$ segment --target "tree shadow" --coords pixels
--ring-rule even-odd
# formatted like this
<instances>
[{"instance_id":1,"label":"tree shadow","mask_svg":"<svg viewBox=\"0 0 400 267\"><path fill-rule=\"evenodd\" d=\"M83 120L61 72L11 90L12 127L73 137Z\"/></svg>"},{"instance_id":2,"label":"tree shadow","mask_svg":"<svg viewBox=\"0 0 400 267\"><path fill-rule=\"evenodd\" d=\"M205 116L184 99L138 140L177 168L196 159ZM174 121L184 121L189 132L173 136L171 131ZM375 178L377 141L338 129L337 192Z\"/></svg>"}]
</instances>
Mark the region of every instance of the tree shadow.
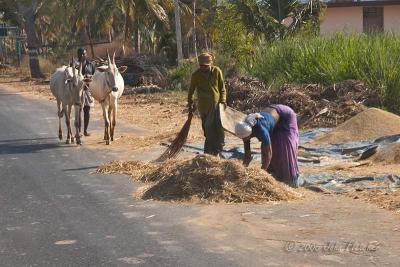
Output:
<instances>
[{"instance_id":1,"label":"tree shadow","mask_svg":"<svg viewBox=\"0 0 400 267\"><path fill-rule=\"evenodd\" d=\"M38 138L33 138L17 139L10 139L0 140L0 143L4 143L17 142L34 141L49 140L55 140L58 138L54 137L40 137Z\"/></svg>"},{"instance_id":2,"label":"tree shadow","mask_svg":"<svg viewBox=\"0 0 400 267\"><path fill-rule=\"evenodd\" d=\"M36 139L17 139L13 141L14 140L0 140L0 155L13 154L20 154L37 153L46 150L58 148L62 148L65 147L58 143L24 143L24 141L27 141L32 140L30 141L40 140L40 138ZM55 138L50 138L53 139Z\"/></svg>"}]
</instances>

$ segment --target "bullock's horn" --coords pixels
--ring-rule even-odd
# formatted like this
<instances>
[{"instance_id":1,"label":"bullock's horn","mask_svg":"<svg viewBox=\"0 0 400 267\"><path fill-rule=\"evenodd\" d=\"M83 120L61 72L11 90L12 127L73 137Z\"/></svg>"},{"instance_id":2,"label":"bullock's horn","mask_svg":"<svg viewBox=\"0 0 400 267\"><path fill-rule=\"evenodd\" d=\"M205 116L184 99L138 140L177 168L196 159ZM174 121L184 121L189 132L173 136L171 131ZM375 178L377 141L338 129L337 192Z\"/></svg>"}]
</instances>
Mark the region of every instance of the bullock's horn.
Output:
<instances>
[{"instance_id":1,"label":"bullock's horn","mask_svg":"<svg viewBox=\"0 0 400 267\"><path fill-rule=\"evenodd\" d=\"M111 63L109 52L107 48L107 50L108 64L112 64Z\"/></svg>"},{"instance_id":2,"label":"bullock's horn","mask_svg":"<svg viewBox=\"0 0 400 267\"><path fill-rule=\"evenodd\" d=\"M115 56L116 52L114 50L113 57L113 64L115 64Z\"/></svg>"}]
</instances>

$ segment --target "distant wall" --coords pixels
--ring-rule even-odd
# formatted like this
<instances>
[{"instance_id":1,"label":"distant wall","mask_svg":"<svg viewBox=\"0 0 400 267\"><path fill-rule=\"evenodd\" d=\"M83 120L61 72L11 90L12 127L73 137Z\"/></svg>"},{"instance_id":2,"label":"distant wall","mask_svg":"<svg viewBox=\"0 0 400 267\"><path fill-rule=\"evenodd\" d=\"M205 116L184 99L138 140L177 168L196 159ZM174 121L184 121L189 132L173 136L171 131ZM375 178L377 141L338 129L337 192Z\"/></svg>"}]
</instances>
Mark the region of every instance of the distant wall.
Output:
<instances>
[{"instance_id":1,"label":"distant wall","mask_svg":"<svg viewBox=\"0 0 400 267\"><path fill-rule=\"evenodd\" d=\"M393 6L385 6L384 11L384 25L385 31L389 32L393 32L399 34L400 34L400 5L397 5Z\"/></svg>"},{"instance_id":2,"label":"distant wall","mask_svg":"<svg viewBox=\"0 0 400 267\"><path fill-rule=\"evenodd\" d=\"M355 33L363 33L363 7L341 7L339 8L326 8L325 15L321 24L320 28L321 34L326 35L331 35L336 32Z\"/></svg>"},{"instance_id":3,"label":"distant wall","mask_svg":"<svg viewBox=\"0 0 400 267\"><path fill-rule=\"evenodd\" d=\"M363 33L363 7L336 7L334 8L328 8L325 13L325 15L321 24L321 34L326 35L331 35L336 32L353 33ZM384 6L384 30L387 32L392 32L400 34L400 5L392 5L390 6Z\"/></svg>"}]
</instances>

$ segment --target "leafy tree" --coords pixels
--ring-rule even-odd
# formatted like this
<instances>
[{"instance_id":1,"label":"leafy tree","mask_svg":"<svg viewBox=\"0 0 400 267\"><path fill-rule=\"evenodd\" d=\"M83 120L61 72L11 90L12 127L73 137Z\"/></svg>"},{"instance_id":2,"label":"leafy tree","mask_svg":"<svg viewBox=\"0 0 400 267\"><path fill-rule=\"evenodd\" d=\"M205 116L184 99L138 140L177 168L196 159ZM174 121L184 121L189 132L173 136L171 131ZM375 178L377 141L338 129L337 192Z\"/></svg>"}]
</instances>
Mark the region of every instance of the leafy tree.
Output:
<instances>
[{"instance_id":1,"label":"leafy tree","mask_svg":"<svg viewBox=\"0 0 400 267\"><path fill-rule=\"evenodd\" d=\"M96 29L111 30L113 18L114 20L116 13L121 14L124 18L124 44L128 43L130 36L134 35L135 45L135 50L138 55L141 51L141 29L146 29L149 27L148 20L157 20L168 25L168 19L165 8L156 0L96 0L96 4L94 10L93 10L91 19L96 26Z\"/></svg>"},{"instance_id":2,"label":"leafy tree","mask_svg":"<svg viewBox=\"0 0 400 267\"><path fill-rule=\"evenodd\" d=\"M47 0L22 0L18 1L8 0L2 0L0 3L1 11L5 13L5 17L9 18L15 22L23 29L24 29L27 35L27 40L29 56L29 63L31 75L34 78L38 78L43 77L43 75L40 68L38 56L38 49L41 48L41 45L35 25L35 23L43 6L46 4Z\"/></svg>"},{"instance_id":3,"label":"leafy tree","mask_svg":"<svg viewBox=\"0 0 400 267\"><path fill-rule=\"evenodd\" d=\"M310 0L306 3L302 3L297 0L227 0L235 6L241 18L247 29L257 35L269 40L281 39L300 30L305 26L309 24L316 26L319 21L319 15L324 5L321 1Z\"/></svg>"},{"instance_id":4,"label":"leafy tree","mask_svg":"<svg viewBox=\"0 0 400 267\"><path fill-rule=\"evenodd\" d=\"M257 40L254 35L247 30L244 24L241 19L237 16L237 12L234 5L230 4L226 4L223 9L219 9L216 13L215 26L212 36L213 41L217 46L219 52L229 56L237 61L242 63L246 61L252 53L254 48L254 44Z\"/></svg>"}]
</instances>

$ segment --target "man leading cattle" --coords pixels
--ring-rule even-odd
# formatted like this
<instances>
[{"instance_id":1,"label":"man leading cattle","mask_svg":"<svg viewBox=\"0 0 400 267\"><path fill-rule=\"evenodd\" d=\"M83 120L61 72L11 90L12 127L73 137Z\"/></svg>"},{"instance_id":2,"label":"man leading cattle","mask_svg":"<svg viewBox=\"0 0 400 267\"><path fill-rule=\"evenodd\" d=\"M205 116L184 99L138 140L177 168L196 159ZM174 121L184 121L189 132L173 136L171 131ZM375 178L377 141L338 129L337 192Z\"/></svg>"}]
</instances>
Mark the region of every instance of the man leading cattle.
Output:
<instances>
[{"instance_id":1,"label":"man leading cattle","mask_svg":"<svg viewBox=\"0 0 400 267\"><path fill-rule=\"evenodd\" d=\"M222 151L224 143L224 132L220 120L218 104L221 103L226 104L226 91L222 72L217 66L212 66L213 56L208 53L203 53L198 58L200 68L192 74L190 86L188 94L188 106L191 111L193 111L195 106L194 107L193 96L195 91L197 91L198 105L198 110L200 114L205 138L204 153L215 155L217 155Z\"/></svg>"},{"instance_id":2,"label":"man leading cattle","mask_svg":"<svg viewBox=\"0 0 400 267\"><path fill-rule=\"evenodd\" d=\"M83 95L83 102L84 124L84 133L85 137L90 135L87 130L88 128L90 117L90 109L94 104L94 100L89 89L89 85L87 83L84 88ZM96 68L94 64L87 60L86 55L86 51L84 48L80 48L77 50L78 62L80 64L82 64L82 73L85 77L90 76L92 76L95 72ZM79 124L81 128L81 122Z\"/></svg>"}]
</instances>

